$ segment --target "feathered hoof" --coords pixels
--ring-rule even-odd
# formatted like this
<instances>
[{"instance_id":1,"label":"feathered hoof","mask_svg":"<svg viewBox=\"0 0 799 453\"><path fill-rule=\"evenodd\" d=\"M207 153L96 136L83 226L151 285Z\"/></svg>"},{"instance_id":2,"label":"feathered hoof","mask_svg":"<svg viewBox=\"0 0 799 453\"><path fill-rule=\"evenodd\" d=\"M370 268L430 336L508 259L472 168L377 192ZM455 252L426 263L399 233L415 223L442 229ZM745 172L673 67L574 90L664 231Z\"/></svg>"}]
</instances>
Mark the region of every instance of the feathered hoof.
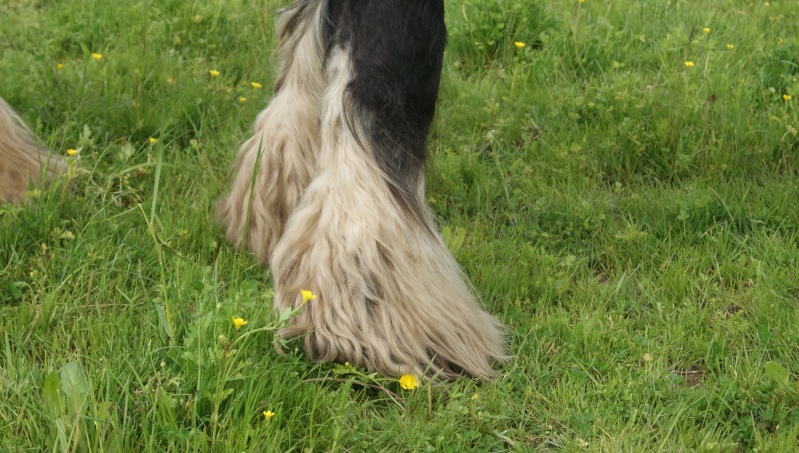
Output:
<instances>
[{"instance_id":1,"label":"feathered hoof","mask_svg":"<svg viewBox=\"0 0 799 453\"><path fill-rule=\"evenodd\" d=\"M317 297L306 303L292 326L280 332L281 337L302 336L304 350L312 360L350 363L387 376L399 376L406 373L442 379L452 379L462 375L488 379L494 375L494 365L506 359L500 323L482 309L467 285L459 267L432 225L423 226L405 210L397 205L376 172L343 158L348 169L327 168L309 187L272 256L271 265L276 290L274 308L299 307L302 303L301 290L311 290ZM348 172L352 179L340 177Z\"/></svg>"}]
</instances>

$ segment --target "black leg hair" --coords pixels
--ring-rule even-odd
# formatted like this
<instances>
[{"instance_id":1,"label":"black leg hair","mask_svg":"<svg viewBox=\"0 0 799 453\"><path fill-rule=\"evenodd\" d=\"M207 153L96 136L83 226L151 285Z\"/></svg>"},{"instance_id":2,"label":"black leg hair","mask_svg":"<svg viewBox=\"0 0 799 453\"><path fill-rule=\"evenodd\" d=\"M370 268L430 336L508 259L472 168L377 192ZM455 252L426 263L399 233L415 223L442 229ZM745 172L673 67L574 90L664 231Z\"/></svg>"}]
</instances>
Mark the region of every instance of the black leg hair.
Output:
<instances>
[{"instance_id":1,"label":"black leg hair","mask_svg":"<svg viewBox=\"0 0 799 453\"><path fill-rule=\"evenodd\" d=\"M428 130L434 115L446 36L443 1L417 0L356 0L344 2L330 1L329 12L332 22L338 26L331 45L349 49L354 74L346 89L351 109L346 119L351 130L362 129L367 137L358 137L360 141L368 141L397 201L422 220L425 207L418 203L416 192L420 180L423 176ZM368 119L367 123L353 127L356 117L361 120Z\"/></svg>"}]
</instances>

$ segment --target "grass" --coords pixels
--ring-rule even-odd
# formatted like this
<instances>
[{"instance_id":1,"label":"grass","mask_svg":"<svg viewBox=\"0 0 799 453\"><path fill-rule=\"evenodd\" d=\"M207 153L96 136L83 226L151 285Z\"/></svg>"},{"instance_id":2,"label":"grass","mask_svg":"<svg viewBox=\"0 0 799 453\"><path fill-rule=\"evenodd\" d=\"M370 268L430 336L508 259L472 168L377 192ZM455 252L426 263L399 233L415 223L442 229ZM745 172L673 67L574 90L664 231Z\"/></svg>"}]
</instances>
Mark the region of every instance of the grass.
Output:
<instances>
[{"instance_id":1,"label":"grass","mask_svg":"<svg viewBox=\"0 0 799 453\"><path fill-rule=\"evenodd\" d=\"M488 309L507 324L511 360L493 383L466 381L405 391L397 383L347 366L309 363L291 341L280 356L272 347L271 285L267 269L225 242L213 219L213 203L225 192L229 165L255 116L269 99L275 64L271 56L276 1L109 1L54 2L11 0L0 5L0 93L58 154L74 148L69 178L33 196L27 207L0 206L0 451L533 451L790 451L799 440L799 179L799 12L792 1L632 2L505 0L454 0L447 3L450 36L437 119L431 138L428 196L449 244L485 300ZM231 317L249 321L237 332Z\"/></svg>"}]
</instances>

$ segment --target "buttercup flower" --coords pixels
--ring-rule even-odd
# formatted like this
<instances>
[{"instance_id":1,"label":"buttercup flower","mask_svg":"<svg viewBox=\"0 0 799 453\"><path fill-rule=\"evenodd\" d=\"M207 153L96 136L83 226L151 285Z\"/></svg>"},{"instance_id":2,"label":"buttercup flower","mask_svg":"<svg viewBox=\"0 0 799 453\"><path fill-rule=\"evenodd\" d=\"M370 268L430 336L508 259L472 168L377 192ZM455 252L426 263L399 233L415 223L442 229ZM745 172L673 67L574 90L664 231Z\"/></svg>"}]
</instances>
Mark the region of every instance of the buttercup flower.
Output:
<instances>
[{"instance_id":1,"label":"buttercup flower","mask_svg":"<svg viewBox=\"0 0 799 453\"><path fill-rule=\"evenodd\" d=\"M153 137L149 137L149 139L148 140L150 144L154 144L159 140Z\"/></svg>"},{"instance_id":2,"label":"buttercup flower","mask_svg":"<svg viewBox=\"0 0 799 453\"><path fill-rule=\"evenodd\" d=\"M519 49L524 48L526 44L523 42L514 42L515 47Z\"/></svg>"},{"instance_id":3,"label":"buttercup flower","mask_svg":"<svg viewBox=\"0 0 799 453\"><path fill-rule=\"evenodd\" d=\"M240 318L232 317L232 321L236 329L237 330L238 330L243 326L247 324L248 324L248 322L242 318Z\"/></svg>"},{"instance_id":4,"label":"buttercup flower","mask_svg":"<svg viewBox=\"0 0 799 453\"><path fill-rule=\"evenodd\" d=\"M694 62L692 61L686 61L684 64L686 68L690 68L694 67Z\"/></svg>"},{"instance_id":5,"label":"buttercup flower","mask_svg":"<svg viewBox=\"0 0 799 453\"><path fill-rule=\"evenodd\" d=\"M301 290L301 294L303 299L303 303L307 302L316 298L316 296L309 290Z\"/></svg>"},{"instance_id":6,"label":"buttercup flower","mask_svg":"<svg viewBox=\"0 0 799 453\"><path fill-rule=\"evenodd\" d=\"M733 49L734 47L734 45L730 43L726 44L726 47L729 49Z\"/></svg>"},{"instance_id":7,"label":"buttercup flower","mask_svg":"<svg viewBox=\"0 0 799 453\"><path fill-rule=\"evenodd\" d=\"M65 65L63 63L59 63L57 64L56 65L56 69L59 70L63 69Z\"/></svg>"},{"instance_id":8,"label":"buttercup flower","mask_svg":"<svg viewBox=\"0 0 799 453\"><path fill-rule=\"evenodd\" d=\"M240 103L242 103L246 102L247 98L245 97L239 97L238 99Z\"/></svg>"},{"instance_id":9,"label":"buttercup flower","mask_svg":"<svg viewBox=\"0 0 799 453\"><path fill-rule=\"evenodd\" d=\"M786 102L791 100L793 98L790 96L791 95L785 94L782 96L783 98Z\"/></svg>"},{"instance_id":10,"label":"buttercup flower","mask_svg":"<svg viewBox=\"0 0 799 453\"><path fill-rule=\"evenodd\" d=\"M94 53L90 56L95 60L99 60L102 59L102 54L98 53Z\"/></svg>"},{"instance_id":11,"label":"buttercup flower","mask_svg":"<svg viewBox=\"0 0 799 453\"><path fill-rule=\"evenodd\" d=\"M403 389L408 390L412 390L419 386L419 381L414 375L410 374L404 374L399 380L400 385Z\"/></svg>"},{"instance_id":12,"label":"buttercup flower","mask_svg":"<svg viewBox=\"0 0 799 453\"><path fill-rule=\"evenodd\" d=\"M70 156L73 156L77 154L77 150L75 149L69 149L65 152Z\"/></svg>"},{"instance_id":13,"label":"buttercup flower","mask_svg":"<svg viewBox=\"0 0 799 453\"><path fill-rule=\"evenodd\" d=\"M706 34L710 33L711 29L707 27L705 27L704 29L703 27L703 32Z\"/></svg>"},{"instance_id":14,"label":"buttercup flower","mask_svg":"<svg viewBox=\"0 0 799 453\"><path fill-rule=\"evenodd\" d=\"M209 74L213 77L220 75L220 72L216 70L212 69L210 71L209 69Z\"/></svg>"},{"instance_id":15,"label":"buttercup flower","mask_svg":"<svg viewBox=\"0 0 799 453\"><path fill-rule=\"evenodd\" d=\"M262 86L260 83L256 82L251 82L251 86L255 89L259 89L263 87Z\"/></svg>"},{"instance_id":16,"label":"buttercup flower","mask_svg":"<svg viewBox=\"0 0 799 453\"><path fill-rule=\"evenodd\" d=\"M271 419L274 415L275 414L271 411L263 411L263 415L267 421L271 420Z\"/></svg>"}]
</instances>

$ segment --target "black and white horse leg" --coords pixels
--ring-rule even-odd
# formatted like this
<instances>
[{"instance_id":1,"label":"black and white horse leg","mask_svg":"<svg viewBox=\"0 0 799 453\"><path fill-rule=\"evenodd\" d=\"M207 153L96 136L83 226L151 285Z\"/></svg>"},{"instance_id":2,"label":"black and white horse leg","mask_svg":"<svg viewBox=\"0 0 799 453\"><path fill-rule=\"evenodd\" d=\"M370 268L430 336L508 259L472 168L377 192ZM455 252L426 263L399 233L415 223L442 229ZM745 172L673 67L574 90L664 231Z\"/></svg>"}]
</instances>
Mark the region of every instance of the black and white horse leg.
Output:
<instances>
[{"instance_id":1,"label":"black and white horse leg","mask_svg":"<svg viewBox=\"0 0 799 453\"><path fill-rule=\"evenodd\" d=\"M317 295L294 320L294 325L280 333L286 337L302 335L305 352L314 360L347 361L391 377L405 373L452 378L462 374L486 378L493 375L492 365L505 359L500 323L481 309L460 268L440 238L424 199L424 169L426 137L434 112L446 34L443 19L443 0L330 1L325 11L332 28L325 65L326 87L322 100L319 175L308 186L272 256L271 266L276 288L275 308L296 307L302 302L300 291L307 288Z\"/></svg>"}]
</instances>

